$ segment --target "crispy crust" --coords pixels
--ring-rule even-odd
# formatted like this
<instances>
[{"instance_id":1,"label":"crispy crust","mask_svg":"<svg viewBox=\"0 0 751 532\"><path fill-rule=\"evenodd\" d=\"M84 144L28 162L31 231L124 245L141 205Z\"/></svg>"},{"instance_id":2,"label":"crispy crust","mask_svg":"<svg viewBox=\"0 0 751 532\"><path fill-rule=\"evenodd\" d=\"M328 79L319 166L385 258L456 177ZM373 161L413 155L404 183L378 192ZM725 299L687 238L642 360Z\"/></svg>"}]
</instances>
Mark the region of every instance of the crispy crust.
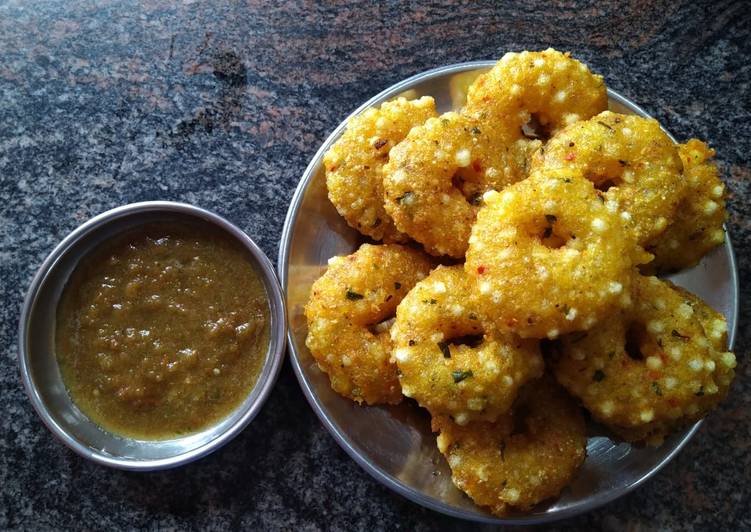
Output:
<instances>
[{"instance_id":1,"label":"crispy crust","mask_svg":"<svg viewBox=\"0 0 751 532\"><path fill-rule=\"evenodd\" d=\"M675 146L656 120L606 111L588 120L573 124L557 134L532 157L531 171L564 168L578 171L603 191L607 206L622 217L625 226L634 236L637 243L642 245L663 232L674 219L679 201L684 196L685 186L682 174L682 164Z\"/></svg>"},{"instance_id":2,"label":"crispy crust","mask_svg":"<svg viewBox=\"0 0 751 532\"><path fill-rule=\"evenodd\" d=\"M474 284L466 275L461 265L448 267L440 266L416 286L399 305L392 335L395 345L394 357L400 371L400 381L404 395L414 398L434 415L449 415L456 423L463 425L472 420L494 421L509 410L520 387L527 382L542 375L544 366L537 342L532 340L522 340L511 334L498 332L483 315L474 292Z\"/></svg>"},{"instance_id":3,"label":"crispy crust","mask_svg":"<svg viewBox=\"0 0 751 532\"><path fill-rule=\"evenodd\" d=\"M507 326L522 337L551 338L569 332L588 329L624 304L624 294L628 291L632 265L646 259L627 236L618 216L608 210L590 182L577 174L566 170L558 170L545 173L539 173L498 193L488 193L472 232L465 268L468 273L477 280L481 299L488 315L493 316L499 327Z\"/></svg>"},{"instance_id":4,"label":"crispy crust","mask_svg":"<svg viewBox=\"0 0 751 532\"><path fill-rule=\"evenodd\" d=\"M364 244L353 255L331 258L327 272L313 284L310 299L305 309L308 326L307 345L320 368L329 375L332 387L336 392L357 402L371 404L384 403L397 404L402 398L396 367L390 360L392 347L387 325L378 325L394 316L398 304L414 285L428 274L432 265L428 258L418 251L396 244L376 245Z\"/></svg>"},{"instance_id":5,"label":"crispy crust","mask_svg":"<svg viewBox=\"0 0 751 532\"><path fill-rule=\"evenodd\" d=\"M469 88L466 107L469 112L483 112L503 120L509 130L519 137L523 126L533 117L551 134L574 122L587 119L607 109L608 104L607 91L602 76L593 74L587 66L564 53L551 49L538 52L506 53L491 70L484 74Z\"/></svg>"},{"instance_id":6,"label":"crispy crust","mask_svg":"<svg viewBox=\"0 0 751 532\"><path fill-rule=\"evenodd\" d=\"M727 217L725 205L726 192L725 187L720 178L716 163L712 159L716 152L698 139L691 139L687 143L678 146L678 152L683 163L685 183L687 189L677 208L674 220L664 232L646 244L645 248L655 256L654 260L641 268L644 273L669 273L693 266L710 251L724 242L725 234L723 224Z\"/></svg>"},{"instance_id":7,"label":"crispy crust","mask_svg":"<svg viewBox=\"0 0 751 532\"><path fill-rule=\"evenodd\" d=\"M452 479L455 485L470 496L478 505L488 507L495 515L504 516L512 509L529 510L537 503L559 495L561 491L571 480L585 459L586 436L584 420L578 408L561 387L549 376L526 385L514 407L514 413L502 417L496 423L476 422L462 427L445 417L433 417L432 430L440 433L437 439L439 449L445 456L452 471Z\"/></svg>"},{"instance_id":8,"label":"crispy crust","mask_svg":"<svg viewBox=\"0 0 751 532\"><path fill-rule=\"evenodd\" d=\"M372 108L351 119L344 133L323 157L329 198L348 224L363 234L374 239L389 242L406 242L409 238L397 230L390 216L386 213L383 203L383 167L387 160L392 147L403 140L412 127L424 123L427 119L436 115L434 99L426 96L416 100L409 101L403 98L383 103L379 109Z\"/></svg>"},{"instance_id":9,"label":"crispy crust","mask_svg":"<svg viewBox=\"0 0 751 532\"><path fill-rule=\"evenodd\" d=\"M395 221L397 228L422 244L429 253L460 258L465 254L471 227L474 222L480 195L489 190L499 190L526 177L528 157L542 142L524 137L523 127L534 117L552 132L579 119L585 119L607 108L607 94L602 78L591 73L584 65L565 54L551 50L505 55L492 70L482 75L469 87L467 105L461 112L451 112L426 122L424 126L413 129L404 141L392 150L389 163L384 169L384 187L386 194L386 209Z\"/></svg>"},{"instance_id":10,"label":"crispy crust","mask_svg":"<svg viewBox=\"0 0 751 532\"><path fill-rule=\"evenodd\" d=\"M654 277L636 276L633 285L633 307L613 316L589 332L564 338L562 342L561 358L555 365L555 373L560 383L579 399L595 418L610 427L625 440L658 443L672 430L700 419L725 396L734 374L735 358L731 353L726 353L724 344L727 327L721 316L696 297Z\"/></svg>"}]
</instances>

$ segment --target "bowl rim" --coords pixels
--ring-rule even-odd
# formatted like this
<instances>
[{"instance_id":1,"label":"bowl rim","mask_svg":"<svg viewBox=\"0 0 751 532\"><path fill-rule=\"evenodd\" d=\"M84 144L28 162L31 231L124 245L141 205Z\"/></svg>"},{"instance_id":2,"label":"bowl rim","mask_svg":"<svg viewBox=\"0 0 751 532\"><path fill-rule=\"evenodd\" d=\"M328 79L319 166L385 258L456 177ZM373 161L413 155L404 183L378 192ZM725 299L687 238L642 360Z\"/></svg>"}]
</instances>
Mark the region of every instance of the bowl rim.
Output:
<instances>
[{"instance_id":1,"label":"bowl rim","mask_svg":"<svg viewBox=\"0 0 751 532\"><path fill-rule=\"evenodd\" d=\"M245 428L261 410L277 379L283 362L286 345L287 319L285 300L272 263L258 245L241 229L223 217L206 209L185 203L170 201L144 201L119 206L94 216L69 233L46 257L32 279L22 305L18 329L18 347L19 369L24 388L36 412L44 424L56 437L77 454L98 464L128 471L149 471L173 468L197 460L216 450L231 440ZM189 451L165 458L140 460L127 459L103 453L80 442L55 421L40 394L29 368L32 355L28 345L27 338L31 331L29 325L32 310L49 274L59 260L69 252L72 246L96 230L116 221L149 213L161 213L185 216L206 222L226 232L250 253L252 262L258 266L267 295L272 323L270 334L268 356L261 369L258 380L245 397L260 389L256 398L251 404L239 406L222 419L240 411L242 415L222 432L212 439ZM140 441L135 439L117 435L127 440Z\"/></svg>"},{"instance_id":2,"label":"bowl rim","mask_svg":"<svg viewBox=\"0 0 751 532\"><path fill-rule=\"evenodd\" d=\"M697 422L689 428L673 450L647 472L630 485L611 491L605 496L587 503L540 516L516 516L502 519L491 515L471 514L439 501L407 485L394 476L384 472L375 464L368 460L356 446L349 441L339 425L329 418L305 377L297 353L297 348L292 332L289 328L287 334L291 365L306 399L321 422L338 444L360 467L381 484L419 505L452 517L482 523L500 525L531 525L554 522L582 514L603 506L629 493L655 475L677 455L700 428L703 420ZM369 99L343 120L326 139L310 161L300 180L290 203L281 237L277 267L280 281L286 297L288 278L288 263L292 240L292 230L299 214L299 207L324 154L345 128L348 120L370 107L409 88L416 83L435 77L466 71L492 67L498 61L492 60L477 60L446 65L431 69L409 77L385 89ZM727 228L725 228L726 235L725 246L728 252L733 292L733 306L737 311L739 302L737 269L735 255ZM645 117L652 117L644 109L608 87L608 98ZM733 349L738 321L736 318L728 335L729 349ZM675 142L675 138L663 128L670 138Z\"/></svg>"}]
</instances>

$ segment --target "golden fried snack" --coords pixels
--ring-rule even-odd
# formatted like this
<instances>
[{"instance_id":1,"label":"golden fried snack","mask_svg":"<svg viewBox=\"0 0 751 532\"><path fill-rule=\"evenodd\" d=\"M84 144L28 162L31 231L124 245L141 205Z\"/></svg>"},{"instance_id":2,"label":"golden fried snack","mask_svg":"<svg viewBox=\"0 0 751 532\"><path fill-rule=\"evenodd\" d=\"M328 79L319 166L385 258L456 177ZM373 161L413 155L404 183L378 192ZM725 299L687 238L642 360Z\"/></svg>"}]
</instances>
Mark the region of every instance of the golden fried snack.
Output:
<instances>
[{"instance_id":1,"label":"golden fried snack","mask_svg":"<svg viewBox=\"0 0 751 532\"><path fill-rule=\"evenodd\" d=\"M722 352L726 351L728 347L728 328L726 319L723 315L711 307L704 301L696 295L683 288L667 282L668 285L682 296L687 304L693 308L695 315L703 327L706 336L712 347L715 351ZM722 372L722 367L717 369Z\"/></svg>"},{"instance_id":2,"label":"golden fried snack","mask_svg":"<svg viewBox=\"0 0 751 532\"><path fill-rule=\"evenodd\" d=\"M638 244L644 244L664 231L675 216L677 206L684 194L685 187L682 172L683 167L675 145L663 131L656 120L606 111L588 120L573 124L556 134L532 159L531 170L565 168L579 171L605 194L606 205L611 212L618 212L628 230L634 234Z\"/></svg>"},{"instance_id":3,"label":"golden fried snack","mask_svg":"<svg viewBox=\"0 0 751 532\"><path fill-rule=\"evenodd\" d=\"M383 202L382 167L387 162L390 149L405 137L411 128L436 115L434 99L426 96L416 100L409 101L403 98L383 103L379 109L372 108L351 119L344 133L331 147L323 159L329 198L349 225L365 235L377 240L389 242L405 242L408 237L396 230L393 222L384 209Z\"/></svg>"},{"instance_id":4,"label":"golden fried snack","mask_svg":"<svg viewBox=\"0 0 751 532\"><path fill-rule=\"evenodd\" d=\"M489 114L494 120L502 120L513 138L519 139L523 137L522 129L533 117L548 135L552 135L565 126L580 120L585 120L607 109L608 105L607 91L602 76L593 74L584 64L570 57L569 53L562 53L552 48L539 52L506 53L491 70L481 75L469 88L466 107L469 112L480 112Z\"/></svg>"},{"instance_id":5,"label":"golden fried snack","mask_svg":"<svg viewBox=\"0 0 751 532\"><path fill-rule=\"evenodd\" d=\"M613 427L613 431L626 441L642 441L654 445L659 445L669 433L681 427L694 422L713 409L726 397L735 375L734 369L736 365L735 358L732 353L727 353L727 323L724 317L695 295L677 286L671 285L693 309L711 346L711 352L716 366L714 379L719 389L717 393L706 393L702 390L698 393L696 401L698 412L692 416L688 416L677 421L647 424L643 426L631 428Z\"/></svg>"},{"instance_id":6,"label":"golden fried snack","mask_svg":"<svg viewBox=\"0 0 751 532\"><path fill-rule=\"evenodd\" d=\"M569 170L557 170L552 172L538 173L500 192L489 192L484 197L485 203L472 230L465 268L468 273L477 280L482 304L500 327L506 327L525 338L553 338L568 332L589 329L601 319L629 302L628 293L632 265L647 261L643 254L627 236L618 215L608 209L596 192L591 182Z\"/></svg>"},{"instance_id":7,"label":"golden fried snack","mask_svg":"<svg viewBox=\"0 0 751 532\"><path fill-rule=\"evenodd\" d=\"M544 368L537 341L520 339L510 333L499 333L489 326L480 309L474 289L474 283L468 278L461 265L447 267L441 265L411 290L397 308L396 320L391 330L394 347L393 355L399 370L403 395L414 398L433 415L449 415L459 426L475 420L494 421L511 407L521 385L542 375Z\"/></svg>"},{"instance_id":8,"label":"golden fried snack","mask_svg":"<svg viewBox=\"0 0 751 532\"><path fill-rule=\"evenodd\" d=\"M464 256L470 231L482 194L489 190L499 190L526 177L527 159L541 144L540 140L528 140L522 129L533 117L552 132L572 121L587 118L607 108L606 90L601 77L591 74L585 66L565 54L551 50L505 55L493 69L479 77L469 88L467 106L459 113L451 112L427 121L424 126L413 129L403 142L392 150L388 165L383 169L386 207L398 229L422 244L429 253L460 258Z\"/></svg>"},{"instance_id":9,"label":"golden fried snack","mask_svg":"<svg viewBox=\"0 0 751 532\"><path fill-rule=\"evenodd\" d=\"M479 505L489 508L494 515L503 516L512 508L528 510L541 501L557 496L570 481L585 459L586 448L585 423L580 411L563 389L551 378L545 377L524 387L512 413L501 417L496 423L474 422L463 427L456 424L446 417L434 417L432 423L433 432L441 432L437 438L438 447L447 459L452 472L452 480L457 487L466 493Z\"/></svg>"},{"instance_id":10,"label":"golden fried snack","mask_svg":"<svg viewBox=\"0 0 751 532\"><path fill-rule=\"evenodd\" d=\"M430 254L464 257L471 227L484 192L490 189L499 189L524 178L527 143L516 146L507 141L505 129L499 122L484 122L473 116L450 112L427 121L424 125L413 128L404 140L392 149L388 163L384 168L385 207L398 229L422 244Z\"/></svg>"},{"instance_id":11,"label":"golden fried snack","mask_svg":"<svg viewBox=\"0 0 751 532\"><path fill-rule=\"evenodd\" d=\"M716 152L699 139L691 139L687 143L678 146L678 152L683 163L685 181L687 190L679 204L673 221L664 232L645 245L646 250L655 255L655 259L641 268L644 273L665 273L677 271L694 265L711 250L724 242L725 233L723 227L727 214L725 208L725 188L720 178L716 164L710 160Z\"/></svg>"},{"instance_id":12,"label":"golden fried snack","mask_svg":"<svg viewBox=\"0 0 751 532\"><path fill-rule=\"evenodd\" d=\"M390 362L392 346L386 320L394 316L398 304L411 288L430 271L432 264L426 256L415 250L397 244L375 245L363 244L356 252L348 256L331 258L326 273L313 284L310 299L305 309L308 326L307 346L321 369L328 374L334 391L359 403L399 403L402 398L395 365Z\"/></svg>"},{"instance_id":13,"label":"golden fried snack","mask_svg":"<svg viewBox=\"0 0 751 532\"><path fill-rule=\"evenodd\" d=\"M734 375L735 355L725 351L724 340L727 327L721 316L696 297L654 277L636 276L633 282L633 307L611 317L589 332L571 335L562 340L561 356L555 365L555 374L561 384L580 400L596 419L604 423L624 439L659 444L670 431L702 418L725 396Z\"/></svg>"}]
</instances>

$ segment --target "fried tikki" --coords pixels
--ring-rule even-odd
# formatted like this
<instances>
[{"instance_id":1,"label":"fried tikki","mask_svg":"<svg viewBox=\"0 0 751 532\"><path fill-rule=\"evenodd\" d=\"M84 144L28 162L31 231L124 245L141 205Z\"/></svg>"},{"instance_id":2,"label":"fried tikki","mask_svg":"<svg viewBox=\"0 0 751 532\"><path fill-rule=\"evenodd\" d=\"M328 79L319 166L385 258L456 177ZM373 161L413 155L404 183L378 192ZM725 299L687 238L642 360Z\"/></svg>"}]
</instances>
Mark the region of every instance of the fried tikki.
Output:
<instances>
[{"instance_id":1,"label":"fried tikki","mask_svg":"<svg viewBox=\"0 0 751 532\"><path fill-rule=\"evenodd\" d=\"M400 373L400 381L404 395L414 398L433 415L448 415L461 426L473 420L493 421L508 411L522 385L542 375L544 367L537 340L522 340L510 333L497 331L484 316L474 291L474 283L468 278L461 265L448 267L440 266L416 285L399 305L392 335L395 347L394 357Z\"/></svg>"},{"instance_id":2,"label":"fried tikki","mask_svg":"<svg viewBox=\"0 0 751 532\"><path fill-rule=\"evenodd\" d=\"M562 341L561 358L555 365L555 374L561 384L580 400L593 416L625 439L658 444L674 429L694 422L708 413L726 394L734 375L735 356L726 350L724 335L727 329L724 319L699 299L657 278L635 275L633 286L633 306L611 317L590 331L567 336Z\"/></svg>"},{"instance_id":3,"label":"fried tikki","mask_svg":"<svg viewBox=\"0 0 751 532\"><path fill-rule=\"evenodd\" d=\"M402 398L396 367L390 360L392 348L388 320L394 317L397 305L416 283L427 275L432 265L429 259L419 251L396 244L374 245L364 244L356 252L348 256L331 258L326 273L313 284L310 299L305 309L308 326L307 346L321 369L329 375L332 387L336 392L357 402L371 404L384 403L397 404Z\"/></svg>"},{"instance_id":4,"label":"fried tikki","mask_svg":"<svg viewBox=\"0 0 751 532\"><path fill-rule=\"evenodd\" d=\"M434 417L432 424L434 432L440 432L437 441L439 449L446 458L452 471L452 480L457 487L466 493L479 505L489 508L494 515L505 516L511 509L528 510L538 503L558 495L571 480L585 459L586 451L585 423L579 409L561 387L551 377L544 377L523 387L511 414L502 417L496 423L474 422L462 427L445 417Z\"/></svg>"},{"instance_id":5,"label":"fried tikki","mask_svg":"<svg viewBox=\"0 0 751 532\"><path fill-rule=\"evenodd\" d=\"M479 294L488 315L493 316L499 327L506 327L525 338L554 338L564 333L589 329L602 319L628 302L628 292L632 266L648 259L628 237L619 216L608 209L590 182L572 171L558 170L546 173L538 173L500 192L487 193L473 229L465 266L467 273L477 280Z\"/></svg>"},{"instance_id":6,"label":"fried tikki","mask_svg":"<svg viewBox=\"0 0 751 532\"><path fill-rule=\"evenodd\" d=\"M384 209L382 168L388 160L390 150L405 137L412 127L424 123L427 119L436 115L434 99L426 96L416 100L401 98L383 103L379 109L372 108L351 119L344 133L330 148L323 160L329 197L337 210L350 226L369 237L387 242L406 242L408 237L396 229L391 218Z\"/></svg>"}]
</instances>

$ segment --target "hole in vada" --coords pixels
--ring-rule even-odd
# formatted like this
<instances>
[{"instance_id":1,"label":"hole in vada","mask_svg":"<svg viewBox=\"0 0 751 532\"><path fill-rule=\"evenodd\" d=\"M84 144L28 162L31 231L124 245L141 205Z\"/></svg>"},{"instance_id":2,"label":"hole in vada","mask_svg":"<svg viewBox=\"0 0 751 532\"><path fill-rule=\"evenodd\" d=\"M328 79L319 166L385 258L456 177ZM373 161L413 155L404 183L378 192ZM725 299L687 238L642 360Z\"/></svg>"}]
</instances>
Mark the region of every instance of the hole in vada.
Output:
<instances>
[{"instance_id":1,"label":"hole in vada","mask_svg":"<svg viewBox=\"0 0 751 532\"><path fill-rule=\"evenodd\" d=\"M389 331L395 320L395 316L391 316L377 323L366 326L370 332L375 335L378 335Z\"/></svg>"},{"instance_id":2,"label":"hole in vada","mask_svg":"<svg viewBox=\"0 0 751 532\"><path fill-rule=\"evenodd\" d=\"M463 193L465 186L466 180L464 176L459 172L458 172L453 175L452 180L452 186L462 191Z\"/></svg>"},{"instance_id":3,"label":"hole in vada","mask_svg":"<svg viewBox=\"0 0 751 532\"><path fill-rule=\"evenodd\" d=\"M618 180L608 178L604 180L594 180L596 189L602 192L607 192L610 188L619 186Z\"/></svg>"},{"instance_id":4,"label":"hole in vada","mask_svg":"<svg viewBox=\"0 0 751 532\"><path fill-rule=\"evenodd\" d=\"M539 345L542 356L546 360L551 360L556 361L560 359L561 355L561 344L560 340L553 340L545 338L540 341ZM572 336L576 335L581 333L572 333ZM585 337L587 333L583 333Z\"/></svg>"},{"instance_id":5,"label":"hole in vada","mask_svg":"<svg viewBox=\"0 0 751 532\"><path fill-rule=\"evenodd\" d=\"M557 230L557 216L546 214L543 222L537 232L537 236L542 244L547 247L553 249L557 249L563 247L571 237L571 235L563 235Z\"/></svg>"},{"instance_id":6,"label":"hole in vada","mask_svg":"<svg viewBox=\"0 0 751 532\"><path fill-rule=\"evenodd\" d=\"M482 344L483 338L483 334L470 334L466 335L449 339L447 343L454 346L465 345L471 348L475 348Z\"/></svg>"},{"instance_id":7,"label":"hole in vada","mask_svg":"<svg viewBox=\"0 0 751 532\"><path fill-rule=\"evenodd\" d=\"M452 183L453 187L459 190L468 202L472 205L476 206L481 205L484 188L471 177L466 174L471 173L465 169L462 169L452 176Z\"/></svg>"},{"instance_id":8,"label":"hole in vada","mask_svg":"<svg viewBox=\"0 0 751 532\"><path fill-rule=\"evenodd\" d=\"M514 407L513 414L513 426L511 435L517 435L527 433L527 419L532 411L524 404L518 404Z\"/></svg>"},{"instance_id":9,"label":"hole in vada","mask_svg":"<svg viewBox=\"0 0 751 532\"><path fill-rule=\"evenodd\" d=\"M648 337L646 329L644 325L638 322L634 322L629 325L626 334L624 349L626 354L633 360L643 361L645 358L642 348L643 343Z\"/></svg>"},{"instance_id":10,"label":"hole in vada","mask_svg":"<svg viewBox=\"0 0 751 532\"><path fill-rule=\"evenodd\" d=\"M541 239L542 244L549 248L554 249L558 249L562 247L566 244L566 240L565 240L558 235L553 233L549 235L542 234L544 235Z\"/></svg>"},{"instance_id":11,"label":"hole in vada","mask_svg":"<svg viewBox=\"0 0 751 532\"><path fill-rule=\"evenodd\" d=\"M544 141L550 139L550 131L548 127L541 122L538 113L532 113L528 122L522 125L522 134L529 139L539 139Z\"/></svg>"}]
</instances>

